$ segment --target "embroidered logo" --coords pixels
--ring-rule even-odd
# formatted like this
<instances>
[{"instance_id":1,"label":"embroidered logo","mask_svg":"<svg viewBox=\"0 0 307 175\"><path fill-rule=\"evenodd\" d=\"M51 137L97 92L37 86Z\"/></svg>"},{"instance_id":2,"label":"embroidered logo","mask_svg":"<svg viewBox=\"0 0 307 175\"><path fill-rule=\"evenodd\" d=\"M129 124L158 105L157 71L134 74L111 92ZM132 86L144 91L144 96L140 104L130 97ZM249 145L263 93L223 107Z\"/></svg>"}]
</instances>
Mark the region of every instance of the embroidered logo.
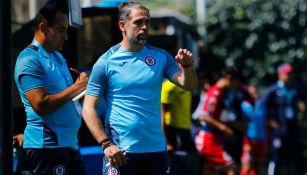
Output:
<instances>
[{"instance_id":1,"label":"embroidered logo","mask_svg":"<svg viewBox=\"0 0 307 175\"><path fill-rule=\"evenodd\" d=\"M108 175L120 175L120 173L118 169L114 167L110 167L108 171Z\"/></svg>"},{"instance_id":2,"label":"embroidered logo","mask_svg":"<svg viewBox=\"0 0 307 175\"><path fill-rule=\"evenodd\" d=\"M61 175L65 174L65 167L62 165L59 165L55 166L53 171L54 175Z\"/></svg>"},{"instance_id":3,"label":"embroidered logo","mask_svg":"<svg viewBox=\"0 0 307 175\"><path fill-rule=\"evenodd\" d=\"M145 63L149 66L151 66L155 65L156 61L153 57L149 56L148 55L145 59Z\"/></svg>"}]
</instances>

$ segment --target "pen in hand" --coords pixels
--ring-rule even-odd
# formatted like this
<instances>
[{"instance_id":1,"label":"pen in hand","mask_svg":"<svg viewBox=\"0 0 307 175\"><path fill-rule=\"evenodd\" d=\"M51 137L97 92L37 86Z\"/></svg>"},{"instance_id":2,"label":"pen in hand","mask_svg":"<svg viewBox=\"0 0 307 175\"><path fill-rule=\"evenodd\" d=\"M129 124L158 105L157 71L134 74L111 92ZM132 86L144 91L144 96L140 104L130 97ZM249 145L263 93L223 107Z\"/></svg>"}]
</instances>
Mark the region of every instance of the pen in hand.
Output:
<instances>
[{"instance_id":1,"label":"pen in hand","mask_svg":"<svg viewBox=\"0 0 307 175\"><path fill-rule=\"evenodd\" d=\"M127 146L123 149L122 150L123 154L126 155L126 151L131 147L129 146ZM106 165L106 167L109 167L111 165L109 161Z\"/></svg>"},{"instance_id":2,"label":"pen in hand","mask_svg":"<svg viewBox=\"0 0 307 175\"><path fill-rule=\"evenodd\" d=\"M71 71L77 74L81 74L81 72L73 68L70 68Z\"/></svg>"}]
</instances>

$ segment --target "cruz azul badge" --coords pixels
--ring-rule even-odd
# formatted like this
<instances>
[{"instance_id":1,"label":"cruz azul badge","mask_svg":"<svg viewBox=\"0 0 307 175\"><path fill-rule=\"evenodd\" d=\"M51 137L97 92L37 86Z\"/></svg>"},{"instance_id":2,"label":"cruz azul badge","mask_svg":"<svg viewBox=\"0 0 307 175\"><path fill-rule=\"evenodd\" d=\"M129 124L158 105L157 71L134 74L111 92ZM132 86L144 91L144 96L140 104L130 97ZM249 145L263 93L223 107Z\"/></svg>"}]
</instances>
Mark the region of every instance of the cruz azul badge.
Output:
<instances>
[{"instance_id":1,"label":"cruz azul badge","mask_svg":"<svg viewBox=\"0 0 307 175\"><path fill-rule=\"evenodd\" d=\"M56 165L58 166L54 167L54 169L53 172L54 170L54 175L64 175L65 173L65 167L62 165Z\"/></svg>"},{"instance_id":2,"label":"cruz azul badge","mask_svg":"<svg viewBox=\"0 0 307 175\"><path fill-rule=\"evenodd\" d=\"M149 66L151 66L155 65L156 61L153 57L149 56L148 55L145 59L145 63Z\"/></svg>"},{"instance_id":3,"label":"cruz azul badge","mask_svg":"<svg viewBox=\"0 0 307 175\"><path fill-rule=\"evenodd\" d=\"M110 167L108 171L108 175L120 175L119 170L118 169L114 167Z\"/></svg>"}]
</instances>

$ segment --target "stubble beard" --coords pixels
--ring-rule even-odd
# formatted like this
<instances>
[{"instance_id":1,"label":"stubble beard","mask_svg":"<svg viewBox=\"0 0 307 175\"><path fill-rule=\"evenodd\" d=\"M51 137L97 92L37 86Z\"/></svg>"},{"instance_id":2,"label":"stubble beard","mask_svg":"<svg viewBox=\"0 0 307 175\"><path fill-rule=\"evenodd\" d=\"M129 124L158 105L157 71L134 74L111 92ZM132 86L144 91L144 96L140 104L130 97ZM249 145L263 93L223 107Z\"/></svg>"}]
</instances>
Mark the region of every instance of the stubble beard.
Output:
<instances>
[{"instance_id":1,"label":"stubble beard","mask_svg":"<svg viewBox=\"0 0 307 175\"><path fill-rule=\"evenodd\" d=\"M130 42L131 46L135 47L146 44L147 40L145 39L139 39L136 37L129 37L128 35L129 44Z\"/></svg>"}]
</instances>

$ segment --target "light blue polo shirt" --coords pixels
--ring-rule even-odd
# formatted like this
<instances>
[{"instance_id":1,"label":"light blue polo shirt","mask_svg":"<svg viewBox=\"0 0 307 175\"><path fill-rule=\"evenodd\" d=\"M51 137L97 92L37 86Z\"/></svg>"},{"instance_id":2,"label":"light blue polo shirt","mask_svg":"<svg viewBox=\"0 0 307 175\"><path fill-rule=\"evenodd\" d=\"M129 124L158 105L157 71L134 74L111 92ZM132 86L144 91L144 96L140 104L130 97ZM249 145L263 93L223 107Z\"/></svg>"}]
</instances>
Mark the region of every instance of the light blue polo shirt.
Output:
<instances>
[{"instance_id":1,"label":"light blue polo shirt","mask_svg":"<svg viewBox=\"0 0 307 175\"><path fill-rule=\"evenodd\" d=\"M47 94L53 94L61 92L71 85L72 85L73 81L65 60L59 52L55 52L51 54L45 51L43 47L34 40L31 45L22 51L18 57L16 62L14 76L15 82L18 88L22 101L24 104L27 117L27 125L24 132L24 148L46 148L69 147L76 149L78 149L78 145L77 134L81 124L81 120L72 101L69 101L59 108L58 109L43 116L36 114L25 95L27 91L38 88L47 88Z\"/></svg>"},{"instance_id":2,"label":"light blue polo shirt","mask_svg":"<svg viewBox=\"0 0 307 175\"><path fill-rule=\"evenodd\" d=\"M119 136L119 147L124 148L130 146L128 152L137 153L166 151L166 143L161 126L161 105L160 101L161 95L161 88L164 77L170 79L174 74L180 70L175 61L168 53L162 50L146 44L140 52L131 52L124 49L118 44L110 49L104 54L99 59L95 64L92 71L87 88L86 94L94 96L104 97L106 102L106 124L115 130Z\"/></svg>"}]
</instances>

